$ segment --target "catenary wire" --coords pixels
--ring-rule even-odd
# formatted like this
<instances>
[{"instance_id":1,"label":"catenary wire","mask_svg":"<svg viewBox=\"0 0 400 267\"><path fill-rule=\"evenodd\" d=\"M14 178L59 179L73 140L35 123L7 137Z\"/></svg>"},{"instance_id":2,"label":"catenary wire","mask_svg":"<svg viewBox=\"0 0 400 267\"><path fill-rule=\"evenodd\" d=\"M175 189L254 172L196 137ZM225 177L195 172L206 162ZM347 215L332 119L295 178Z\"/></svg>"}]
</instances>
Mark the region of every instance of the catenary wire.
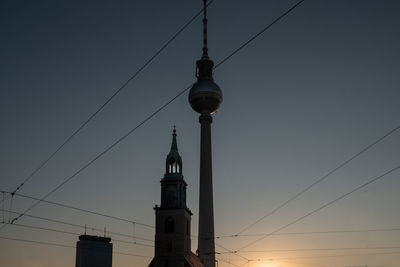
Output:
<instances>
[{"instance_id":1,"label":"catenary wire","mask_svg":"<svg viewBox=\"0 0 400 267\"><path fill-rule=\"evenodd\" d=\"M31 218L50 222L60 224L66 225L83 229L87 228L88 229L93 230L99 232L101 232L105 229L102 229L94 227L87 227L84 225L77 224L69 222L63 221L58 220L44 217L27 214L24 216ZM134 235L130 235L122 233L110 231L106 231L109 233L113 235L119 236L136 239L145 241L154 242L154 240L147 238L139 236ZM15 212L11 212L14 214L19 214L21 213Z\"/></svg>"},{"instance_id":2,"label":"catenary wire","mask_svg":"<svg viewBox=\"0 0 400 267\"><path fill-rule=\"evenodd\" d=\"M370 149L400 129L400 124L370 144L340 164L332 170L323 176L319 178L302 190L284 202L268 213L264 215L238 232L236 235L239 235L251 228L258 223L263 220L272 215L305 193L318 184L325 180L333 174Z\"/></svg>"},{"instance_id":3,"label":"catenary wire","mask_svg":"<svg viewBox=\"0 0 400 267\"><path fill-rule=\"evenodd\" d=\"M301 256L285 257L281 257L275 258L277 257L271 257L267 259L260 258L258 259L253 259L250 261L257 261L270 262L287 260L300 259L314 259L325 258L346 257L369 256L389 255L393 255L400 254L400 251L393 251L391 252L380 252L374 253L376 252L362 253L342 254L323 255L317 256Z\"/></svg>"},{"instance_id":4,"label":"catenary wire","mask_svg":"<svg viewBox=\"0 0 400 267\"><path fill-rule=\"evenodd\" d=\"M67 178L61 183L28 208L22 213L18 216L12 219L10 223L12 224L17 220L24 216L24 214L28 212L38 205L41 201L47 198L67 183L83 171L100 158L114 147L121 142L131 134L137 129L148 121L166 107L187 90L189 89L189 87L182 91L176 95L176 96L169 100L163 105L156 110L143 120L136 126L113 143L91 160L73 174ZM7 225L3 225L0 229L1 230Z\"/></svg>"},{"instance_id":5,"label":"catenary wire","mask_svg":"<svg viewBox=\"0 0 400 267\"><path fill-rule=\"evenodd\" d=\"M304 235L325 234L331 234L352 233L361 233L382 232L395 232L400 231L400 228L377 228L373 229L367 229L345 230L338 230L320 231L316 231L294 232L287 232L277 233L273 234L273 236L277 236L298 235ZM265 233L257 233L253 234L231 235L222 235L214 237L217 239L227 238L246 237L250 237L263 236L267 234Z\"/></svg>"},{"instance_id":6,"label":"catenary wire","mask_svg":"<svg viewBox=\"0 0 400 267\"><path fill-rule=\"evenodd\" d=\"M275 19L273 23L269 25L260 32L258 33L248 41L242 45L222 61L217 64L214 68L217 68L234 55L263 33L274 24L280 20L288 14L304 1L304 0L298 2L298 3L276 19ZM44 197L42 199L46 198L50 195L57 190L67 182L73 178L82 171L107 152L118 143L120 142L134 131L130 131L111 146L102 153L100 154L87 164L76 172L76 173L71 176L65 181L57 187L51 191ZM132 130L135 130L150 119L159 112L190 88L188 87L173 98L153 113L146 119L136 127ZM11 223L15 222L18 219L22 217L25 213L29 211L42 201L38 201L24 212L17 217L12 220ZM0 227L0 231L1 230L4 226ZM240 256L244 259L246 257Z\"/></svg>"},{"instance_id":7,"label":"catenary wire","mask_svg":"<svg viewBox=\"0 0 400 267\"><path fill-rule=\"evenodd\" d=\"M329 267L326 265L315 264L307 263L301 263L291 262L283 260L279 260L279 262L288 263L292 265L292 264L297 265L314 266L325 267ZM253 259L248 262L249 263L252 262L271 262L271 260L255 259ZM243 266L248 263L245 263L246 264L240 265Z\"/></svg>"},{"instance_id":8,"label":"catenary wire","mask_svg":"<svg viewBox=\"0 0 400 267\"><path fill-rule=\"evenodd\" d=\"M400 246L377 246L375 247L344 247L324 248L304 248L284 249L277 249L265 250L241 251L241 253L258 253L277 252L297 252L318 251L327 251L348 250L375 250L396 249L400 249ZM232 252L222 252L224 253L219 253L222 254L228 254Z\"/></svg>"},{"instance_id":9,"label":"catenary wire","mask_svg":"<svg viewBox=\"0 0 400 267\"><path fill-rule=\"evenodd\" d=\"M375 229L370 229L348 230L341 230L319 231L296 232L276 233L272 235L276 236L299 235L324 234L352 233L375 232L387 232L400 231L400 228L379 228ZM50 201L43 201L43 202L59 206L93 214L126 222L133 222L136 224L140 224L140 223L126 219L101 213L83 209L71 206L56 202ZM216 236L216 239L227 238L245 237L262 236L267 235L264 233L259 234L251 234ZM149 241L153 242L153 240L137 236L118 233L112 232L108 232L114 234L121 236ZM17 193L14 195L21 197L37 200L37 198ZM13 224L15 225L25 227L29 227L39 229L43 229L40 227L34 227L26 225L18 224ZM215 244L219 247L225 250L229 251L229 249L218 244ZM84 228L84 226L74 224L74 226L79 226L80 228ZM0 191L0 192L5 193L12 193L7 191ZM57 231L58 230L44 229L43 230ZM101 229L96 228L96 231L101 231ZM155 227L153 226L144 225L153 228ZM133 243L140 245L140 243L134 242ZM95 228L89 227L90 230ZM1 211L3 212L6 210L2 209ZM248 258L244 258L245 260L249 260ZM60 233L64 231L59 230ZM43 219L48 219L46 218L40 218Z\"/></svg>"},{"instance_id":10,"label":"catenary wire","mask_svg":"<svg viewBox=\"0 0 400 267\"><path fill-rule=\"evenodd\" d=\"M374 178L354 188L348 192L331 201L330 201L306 214L283 226L278 228L275 230L251 242L237 250L235 251L237 252L241 251L246 248L266 238L267 237L279 232L284 229L298 222L319 211L346 197L370 184L371 184L379 180L384 178L388 175L400 169L400 165L399 165L395 167Z\"/></svg>"},{"instance_id":11,"label":"catenary wire","mask_svg":"<svg viewBox=\"0 0 400 267\"><path fill-rule=\"evenodd\" d=\"M278 17L256 34L247 41L240 46L236 49L230 54L222 60L215 65L214 69L218 68L219 66L223 64L233 56L261 35L271 27L283 18L290 13L301 4L306 0L302 0L300 1L299 1Z\"/></svg>"},{"instance_id":12,"label":"catenary wire","mask_svg":"<svg viewBox=\"0 0 400 267\"><path fill-rule=\"evenodd\" d=\"M31 225L14 223L13 226L21 227L26 228L37 230L41 230L45 231L54 232L58 233L71 235L80 236L81 234L74 232L73 232L62 230L46 227L37 226ZM131 241L123 240L112 238L113 242L129 244L146 247L150 247L152 248L156 247L163 248L167 248L164 246L156 245L142 243L135 241ZM123 236L129 238L141 239L135 236L125 235L127 234L116 233L111 231L107 231L108 234L111 234L111 236L116 235ZM87 229L92 229L101 232L102 230L103 229L91 228L87 228L84 226L68 223L65 225L69 225ZM153 242L153 240L141 238L144 240ZM49 219L41 218L40 219L47 220ZM53 221L55 220L51 220L49 221ZM177 239L175 240L179 240L181 239Z\"/></svg>"},{"instance_id":13,"label":"catenary wire","mask_svg":"<svg viewBox=\"0 0 400 267\"><path fill-rule=\"evenodd\" d=\"M25 216L31 218L50 222L60 224L66 225L83 229L88 229L93 230L98 232L102 232L104 230L102 229L90 226L82 225L74 223L63 221L58 220L44 217L27 214L25 214ZM109 231L106 232L112 235L113 235L136 239L145 241L154 242L154 240L140 236L121 233L107 230ZM52 229L41 227L32 226L13 223L12 225L15 225L23 227L39 229L45 230L52 231ZM215 245L227 251L229 251L228 249L219 244L215 243ZM10 213L14 214L18 214L16 215L23 214L21 213L13 211ZM236 255L239 257L248 260L247 258L241 255ZM198 239L199 237L195 235L191 235L191 237L196 238ZM0 211L8 211L9 210L5 210L1 209ZM111 219L115 216L110 216ZM60 230L59 232L64 232ZM6 224L10 224L8 223L3 223Z\"/></svg>"},{"instance_id":14,"label":"catenary wire","mask_svg":"<svg viewBox=\"0 0 400 267\"><path fill-rule=\"evenodd\" d=\"M238 265L231 262L223 259L224 258L220 258L216 257L217 260L220 261L224 262L230 265L238 267L241 267L241 265Z\"/></svg>"},{"instance_id":15,"label":"catenary wire","mask_svg":"<svg viewBox=\"0 0 400 267\"><path fill-rule=\"evenodd\" d=\"M62 230L47 227L43 227L31 225L15 223L11 225L21 227L37 230L40 230L65 234L77 236L78 236L82 235L79 233ZM113 242L129 244L140 246L147 247L155 248L153 247L163 248L167 248L164 246L157 245L157 246L149 244L141 243L135 241L131 241L123 240L113 238L111 239ZM132 236L120 234L117 234L127 237L132 238ZM108 233L115 234L114 232L108 231L106 232ZM96 229L97 231L101 231L101 229ZM174 239L177 240L181 240L179 237L178 239ZM77 226L81 227L78 225L77 225ZM153 240L148 240L151 241Z\"/></svg>"},{"instance_id":16,"label":"catenary wire","mask_svg":"<svg viewBox=\"0 0 400 267\"><path fill-rule=\"evenodd\" d=\"M102 213L75 207L61 203L52 201L43 200L42 202L58 206L92 214L125 222L134 223L134 224L143 225L150 228L156 228L150 225L140 223L127 219L115 216ZM66 223L58 220L50 219L38 216L26 215L27 217L31 217L43 220L51 221L52 222L65 224L76 227L85 228L85 226L71 223ZM144 238L145 237L139 237L134 235L130 235L108 231L109 233L121 236L139 239L153 242L153 240ZM40 199L30 196L17 193L16 192L15 196L36 200ZM102 229L90 227L88 228L98 231L102 231ZM216 245L226 250L228 249L216 243ZM12 212L11 213L19 215L23 213ZM8 193L12 192L2 190L1 192ZM195 235L190 235L195 238L199 238ZM7 211L2 209L1 211ZM243 258L245 257L238 255Z\"/></svg>"},{"instance_id":17,"label":"catenary wire","mask_svg":"<svg viewBox=\"0 0 400 267\"><path fill-rule=\"evenodd\" d=\"M158 51L153 55L127 80L108 98L105 102L80 125L62 144L58 146L56 150L49 155L37 168L22 181L12 193L11 197L12 196L33 177L68 143L99 113L133 80L156 58L186 29L196 18L202 14L203 8L198 12L177 31L168 41L164 43ZM207 6L211 4L215 0L211 0L207 2Z\"/></svg>"},{"instance_id":18,"label":"catenary wire","mask_svg":"<svg viewBox=\"0 0 400 267\"><path fill-rule=\"evenodd\" d=\"M89 210L76 207L75 207L61 203L52 201L42 200L42 202L62 207L80 211L83 212L88 213L113 219L136 224L145 226L150 228L154 228L156 227L150 225L136 222L128 219L122 218L115 216L109 215L102 213ZM38 198L18 193L15 193L15 196L36 200L41 200ZM225 247L222 246L222 245L215 243L216 246L221 248L227 251L229 251L230 250ZM249 259L241 255L238 254L236 255L246 260L250 260ZM2 190L4 191L0 191L0 192L5 193L11 194L11 192ZM192 235L192 237L198 238L198 236ZM12 213L16 214L16 211ZM80 226L81 228L84 226ZM95 229L98 230L100 229Z\"/></svg>"},{"instance_id":19,"label":"catenary wire","mask_svg":"<svg viewBox=\"0 0 400 267\"><path fill-rule=\"evenodd\" d=\"M91 214L100 216L117 220L130 223L137 225L143 226L149 228L156 228L152 225L151 225L139 222L125 218L120 217L106 214L90 210L72 206L71 205L67 205L59 202L50 201L46 200L41 200L41 202L50 204L62 207L79 211ZM34 197L18 193L16 193L13 195L20 197L38 201L41 199ZM11 194L11 192L2 190L4 191L0 191L6 193Z\"/></svg>"},{"instance_id":20,"label":"catenary wire","mask_svg":"<svg viewBox=\"0 0 400 267\"><path fill-rule=\"evenodd\" d=\"M12 241L16 241L29 243L46 245L53 246L68 248L76 249L76 247L74 246L56 243L40 241L35 240L23 239L0 236L0 239L8 240ZM113 250L113 254L124 255L136 257L147 258L152 258L152 256L148 256L144 255L133 254L121 252L114 252Z\"/></svg>"},{"instance_id":21,"label":"catenary wire","mask_svg":"<svg viewBox=\"0 0 400 267\"><path fill-rule=\"evenodd\" d=\"M400 254L400 251L395 251L391 252L379 252L375 253L373 252L365 253L361 253L343 254L326 255L314 256L303 256L293 257L277 258L273 258L271 259L278 260L284 259L282 260L289 259L306 259L321 258L340 257L347 257L360 256L379 255L383 255Z\"/></svg>"},{"instance_id":22,"label":"catenary wire","mask_svg":"<svg viewBox=\"0 0 400 267\"><path fill-rule=\"evenodd\" d=\"M316 234L321 234L344 233L350 233L371 232L400 231L400 228L383 228L379 229L373 229L351 230L322 231L312 232L298 232L278 233L273 235L293 235ZM353 250L358 249L374 249L374 247L362 247L358 248L324 248L295 249L276 250L260 251L244 251L241 253L250 252L274 252L283 251L287 252L296 251L314 251L337 250L342 250L349 249ZM78 233L37 226L28 225L24 224L20 224L14 223L13 225L21 227L29 228L33 229L49 231L73 235L81 235ZM155 247L152 245L141 243L134 241L128 241L120 240L113 238L112 241L117 242L131 244L140 246ZM117 235L131 238L140 239L151 242L154 240L124 234L107 231L109 233L113 235ZM375 247L375 249L389 249L400 248L400 247ZM222 254L233 253L226 248L219 245L218 246L229 251L227 252L222 252L217 254ZM73 224L62 222L65 224L79 227L80 228L84 228L84 226L80 225ZM247 236L254 236L265 235L263 234L256 234L252 235L244 235ZM43 217L39 217L40 219L54 221ZM255 261L247 258L244 258L245 260L250 261ZM103 230L97 228L95 230L100 232ZM87 229L93 229L95 228L89 227ZM225 237L231 237L230 235Z\"/></svg>"},{"instance_id":23,"label":"catenary wire","mask_svg":"<svg viewBox=\"0 0 400 267\"><path fill-rule=\"evenodd\" d=\"M12 225L15 226L32 229L39 230L47 231L50 232L54 232L64 234L72 235L76 236L80 236L81 235L80 233L67 231L51 228L47 227L33 226L34 225L20 224L16 223ZM141 246L150 247L154 247L154 245L142 243L134 241L119 240L119 239L112 238L113 243L114 242L117 242L131 244ZM107 232L110 233L112 232Z\"/></svg>"},{"instance_id":24,"label":"catenary wire","mask_svg":"<svg viewBox=\"0 0 400 267\"><path fill-rule=\"evenodd\" d=\"M13 223L17 220L24 216L24 214L28 212L38 205L42 200L44 200L51 195L68 182L92 164L100 158L114 147L121 142L131 134L137 129L148 121L170 104L176 99L192 87L190 86L183 90L173 97L143 120L136 126L129 131L113 143L100 153L97 156L87 163L72 175L65 179L62 183L57 186L28 208L17 217L13 218L10 223ZM272 25L270 24L266 27L260 32L259 32L248 41L246 42L215 66L217 67L221 66L226 60L230 58L262 34L270 27L278 21L287 15L297 7L306 0L301 0L281 15L276 19L274 21ZM0 227L0 231L4 228L7 224Z\"/></svg>"}]
</instances>

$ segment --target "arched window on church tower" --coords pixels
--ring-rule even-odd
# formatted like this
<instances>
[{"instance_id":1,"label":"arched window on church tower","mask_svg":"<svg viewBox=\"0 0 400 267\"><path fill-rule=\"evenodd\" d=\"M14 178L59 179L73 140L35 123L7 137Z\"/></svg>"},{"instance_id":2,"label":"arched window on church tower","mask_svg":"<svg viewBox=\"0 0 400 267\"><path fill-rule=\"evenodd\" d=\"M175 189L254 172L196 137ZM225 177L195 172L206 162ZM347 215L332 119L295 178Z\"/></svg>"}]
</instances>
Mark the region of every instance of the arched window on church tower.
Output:
<instances>
[{"instance_id":1,"label":"arched window on church tower","mask_svg":"<svg viewBox=\"0 0 400 267\"><path fill-rule=\"evenodd\" d=\"M173 162L169 164L168 167L168 173L180 173L180 167L179 163L175 162Z\"/></svg>"},{"instance_id":2,"label":"arched window on church tower","mask_svg":"<svg viewBox=\"0 0 400 267\"><path fill-rule=\"evenodd\" d=\"M173 233L174 231L174 219L171 217L167 217L166 221L165 222L165 232L168 233Z\"/></svg>"}]
</instances>

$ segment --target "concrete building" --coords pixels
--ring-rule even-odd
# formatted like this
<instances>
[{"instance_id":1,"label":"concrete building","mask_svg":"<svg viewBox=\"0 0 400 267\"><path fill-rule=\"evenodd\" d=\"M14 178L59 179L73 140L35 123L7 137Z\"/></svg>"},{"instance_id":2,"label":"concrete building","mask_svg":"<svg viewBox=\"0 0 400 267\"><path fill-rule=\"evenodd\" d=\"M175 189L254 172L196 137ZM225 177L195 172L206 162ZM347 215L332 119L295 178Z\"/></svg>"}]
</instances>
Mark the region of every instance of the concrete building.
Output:
<instances>
[{"instance_id":1,"label":"concrete building","mask_svg":"<svg viewBox=\"0 0 400 267\"><path fill-rule=\"evenodd\" d=\"M187 185L183 178L182 171L182 159L178 152L176 136L176 131L174 128L171 149L166 159L166 163L165 174L161 181L161 205L154 208L155 212L156 227L155 240L155 255L149 267L204 267L197 256L191 252L191 219L192 213L186 205L186 189Z\"/></svg>"},{"instance_id":2,"label":"concrete building","mask_svg":"<svg viewBox=\"0 0 400 267\"><path fill-rule=\"evenodd\" d=\"M213 75L214 64L208 55L207 38L207 0L203 0L204 7L203 30L203 51L201 59L196 62L196 66L197 82L191 87L189 94L189 102L193 110L200 114L199 119L201 127L200 158L200 181L199 204L198 255L205 267L216 267L215 246L213 195L212 155L211 138L211 124L213 120L212 116L219 108L223 99L223 95L219 86L214 82Z\"/></svg>"},{"instance_id":3,"label":"concrete building","mask_svg":"<svg viewBox=\"0 0 400 267\"><path fill-rule=\"evenodd\" d=\"M102 237L87 235L83 235L79 236L79 241L77 242L76 253L76 267L112 267L112 257L113 245L111 242L111 238Z\"/></svg>"}]
</instances>

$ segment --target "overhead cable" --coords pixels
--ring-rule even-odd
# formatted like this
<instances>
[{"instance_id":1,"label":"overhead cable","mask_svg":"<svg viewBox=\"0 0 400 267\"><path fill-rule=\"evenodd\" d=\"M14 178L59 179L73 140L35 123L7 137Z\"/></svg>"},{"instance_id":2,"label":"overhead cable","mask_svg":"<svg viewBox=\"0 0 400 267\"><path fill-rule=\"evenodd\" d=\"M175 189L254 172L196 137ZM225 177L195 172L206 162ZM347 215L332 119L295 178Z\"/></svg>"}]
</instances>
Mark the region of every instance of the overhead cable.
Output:
<instances>
[{"instance_id":1,"label":"overhead cable","mask_svg":"<svg viewBox=\"0 0 400 267\"><path fill-rule=\"evenodd\" d=\"M28 182L33 177L68 143L98 114L102 110L133 80L157 57L187 28L198 16L202 14L203 8L198 12L177 31L168 41L163 44L159 50L154 54L127 80L92 114L60 145L56 149L56 150L49 155L39 166L22 181L12 193L11 197ZM210 0L206 5L210 5L214 0Z\"/></svg>"},{"instance_id":2,"label":"overhead cable","mask_svg":"<svg viewBox=\"0 0 400 267\"><path fill-rule=\"evenodd\" d=\"M275 213L305 193L318 184L325 180L329 177L334 173L341 169L355 159L388 137L400 129L400 124L377 139L343 162L323 176L319 178L302 190L281 204L271 211L261 217L255 221L248 225L234 235L239 235L251 228L258 223L263 220Z\"/></svg>"},{"instance_id":3,"label":"overhead cable","mask_svg":"<svg viewBox=\"0 0 400 267\"><path fill-rule=\"evenodd\" d=\"M60 184L53 189L28 208L18 216L12 219L10 223L13 223L22 217L28 212L38 205L41 201L47 198L63 186L96 161L118 144L130 135L137 129L147 122L166 107L188 90L193 86L191 85L186 88L173 97L164 104L157 109L133 128L109 146L90 161L83 166L79 169L72 175L68 177ZM306 0L301 0L281 15L270 24L261 31L251 38L232 53L215 66L221 66L227 59L231 57L246 46L264 33L267 29L287 15L297 7ZM1 230L7 225L3 225L0 229Z\"/></svg>"},{"instance_id":4,"label":"overhead cable","mask_svg":"<svg viewBox=\"0 0 400 267\"><path fill-rule=\"evenodd\" d=\"M331 201L328 202L318 208L315 209L285 225L280 227L273 231L251 242L237 250L237 252L242 250L257 243L262 240L274 234L279 232L284 229L300 221L321 210L348 196L357 191L375 182L384 178L388 175L400 169L400 165L397 166L391 169L376 177L375 177L359 186L358 186L354 188L348 192Z\"/></svg>"},{"instance_id":5,"label":"overhead cable","mask_svg":"<svg viewBox=\"0 0 400 267\"><path fill-rule=\"evenodd\" d=\"M37 244L53 246L68 248L76 249L76 247L74 246L57 243L48 242L42 241L33 240L25 239L14 238L2 236L0 236L0 239L15 241L30 243ZM124 255L136 257L145 258L152 258L152 256L148 256L144 255L133 254L121 252L117 252L113 251L113 254Z\"/></svg>"}]
</instances>

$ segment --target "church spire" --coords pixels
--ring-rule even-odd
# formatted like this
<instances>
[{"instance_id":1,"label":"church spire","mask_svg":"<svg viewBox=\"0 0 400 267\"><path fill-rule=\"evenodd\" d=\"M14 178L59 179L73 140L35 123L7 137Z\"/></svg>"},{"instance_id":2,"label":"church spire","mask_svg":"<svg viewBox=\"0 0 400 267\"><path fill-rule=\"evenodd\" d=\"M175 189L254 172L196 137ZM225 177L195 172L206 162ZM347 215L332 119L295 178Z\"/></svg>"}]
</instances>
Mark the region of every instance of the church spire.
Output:
<instances>
[{"instance_id":1,"label":"church spire","mask_svg":"<svg viewBox=\"0 0 400 267\"><path fill-rule=\"evenodd\" d=\"M177 136L176 132L176 128L174 125L172 142L170 151L166 159L166 175L169 176L174 176L174 178L177 178L178 176L182 176L182 160L180 155L179 155L176 136Z\"/></svg>"},{"instance_id":2,"label":"church spire","mask_svg":"<svg viewBox=\"0 0 400 267\"><path fill-rule=\"evenodd\" d=\"M170 151L166 159L166 171L164 177L161 181L162 187L161 208L186 208L186 183L182 174L182 161L181 157L178 152L177 143L176 132L175 125L172 136L172 142Z\"/></svg>"},{"instance_id":3,"label":"church spire","mask_svg":"<svg viewBox=\"0 0 400 267\"><path fill-rule=\"evenodd\" d=\"M171 147L171 151L175 151L178 152L177 142L176 137L176 126L174 125L173 133L173 137Z\"/></svg>"}]
</instances>

